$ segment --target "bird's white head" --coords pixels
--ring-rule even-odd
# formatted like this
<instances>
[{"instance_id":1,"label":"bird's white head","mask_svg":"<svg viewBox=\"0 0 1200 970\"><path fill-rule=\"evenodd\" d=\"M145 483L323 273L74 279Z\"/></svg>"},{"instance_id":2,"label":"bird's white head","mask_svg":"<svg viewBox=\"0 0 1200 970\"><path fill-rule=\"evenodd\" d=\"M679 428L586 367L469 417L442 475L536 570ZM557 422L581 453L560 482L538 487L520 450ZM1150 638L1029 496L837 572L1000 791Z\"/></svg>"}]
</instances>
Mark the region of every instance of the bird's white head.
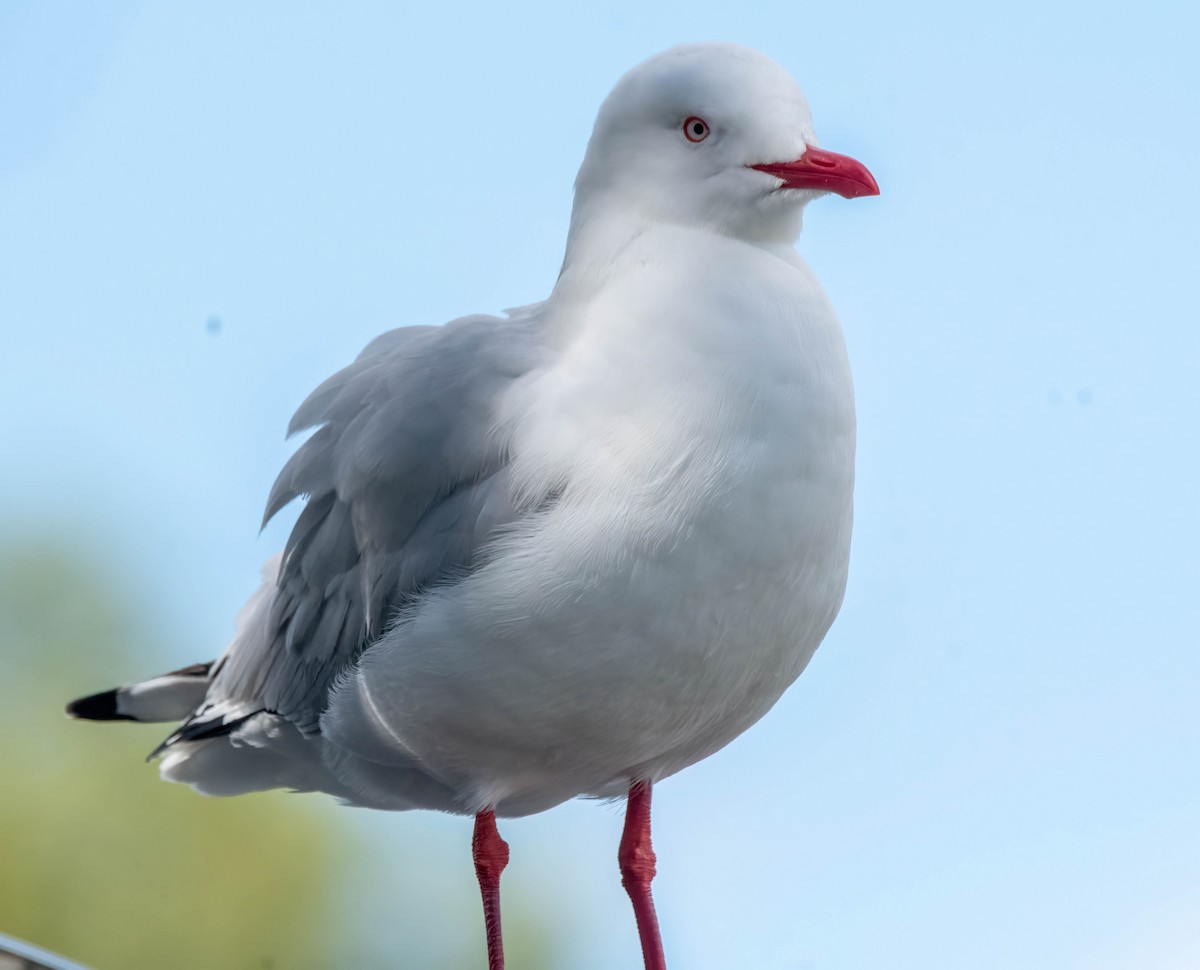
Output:
<instances>
[{"instance_id":1,"label":"bird's white head","mask_svg":"<svg viewBox=\"0 0 1200 970\"><path fill-rule=\"evenodd\" d=\"M879 194L874 178L860 162L818 148L810 112L802 90L786 70L758 51L731 43L705 43L677 46L646 61L623 76L600 109L577 180L571 237L600 228L592 223L611 218L692 225L755 242L792 242L799 232L802 206L816 196L831 191L847 197Z\"/></svg>"}]
</instances>

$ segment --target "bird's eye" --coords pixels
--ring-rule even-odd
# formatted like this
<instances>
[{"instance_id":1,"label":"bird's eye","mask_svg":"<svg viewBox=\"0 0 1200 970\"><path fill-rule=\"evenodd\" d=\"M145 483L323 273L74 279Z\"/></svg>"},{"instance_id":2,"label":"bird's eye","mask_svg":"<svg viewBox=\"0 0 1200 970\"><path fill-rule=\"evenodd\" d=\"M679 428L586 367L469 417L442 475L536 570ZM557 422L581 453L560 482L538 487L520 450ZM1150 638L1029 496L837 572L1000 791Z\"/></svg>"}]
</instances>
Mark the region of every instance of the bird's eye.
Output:
<instances>
[{"instance_id":1,"label":"bird's eye","mask_svg":"<svg viewBox=\"0 0 1200 970\"><path fill-rule=\"evenodd\" d=\"M711 129L707 122L703 119L697 116L690 116L684 121L682 126L685 136L690 142L698 143L704 140L709 136Z\"/></svg>"}]
</instances>

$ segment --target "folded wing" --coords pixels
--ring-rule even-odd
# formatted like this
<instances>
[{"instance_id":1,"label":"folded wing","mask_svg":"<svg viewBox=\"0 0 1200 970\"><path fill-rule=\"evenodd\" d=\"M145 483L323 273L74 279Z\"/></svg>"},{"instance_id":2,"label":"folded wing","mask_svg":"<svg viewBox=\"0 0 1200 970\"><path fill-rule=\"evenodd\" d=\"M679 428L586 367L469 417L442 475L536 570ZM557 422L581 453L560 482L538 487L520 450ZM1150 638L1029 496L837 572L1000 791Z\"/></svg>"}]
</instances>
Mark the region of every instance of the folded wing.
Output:
<instances>
[{"instance_id":1,"label":"folded wing","mask_svg":"<svg viewBox=\"0 0 1200 970\"><path fill-rule=\"evenodd\" d=\"M280 716L305 735L316 734L333 680L369 649L395 615L432 586L453 582L473 569L492 535L517 515L504 479L509 456L495 432L495 403L506 388L535 365L536 308L506 319L481 316L463 318L441 327L406 327L380 336L350 365L320 385L297 410L288 433L316 429L281 470L268 499L264 523L294 498L307 499L284 550L275 580L268 579L239 620L239 632L223 657L213 666L204 702L160 747L229 734L261 711Z\"/></svg>"}]
</instances>

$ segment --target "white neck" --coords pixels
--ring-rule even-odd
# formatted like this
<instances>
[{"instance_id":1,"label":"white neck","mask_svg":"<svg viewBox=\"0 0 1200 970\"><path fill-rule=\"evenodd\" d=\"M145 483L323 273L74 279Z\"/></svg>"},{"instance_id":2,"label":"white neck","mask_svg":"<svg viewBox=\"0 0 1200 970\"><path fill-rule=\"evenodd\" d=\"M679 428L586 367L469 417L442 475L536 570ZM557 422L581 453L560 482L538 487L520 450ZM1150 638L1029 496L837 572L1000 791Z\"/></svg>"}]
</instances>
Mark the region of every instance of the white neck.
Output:
<instances>
[{"instance_id":1,"label":"white neck","mask_svg":"<svg viewBox=\"0 0 1200 970\"><path fill-rule=\"evenodd\" d=\"M612 190L593 191L577 192L556 293L561 296L560 290L591 292L621 268L622 254L634 240L658 225L672 225L738 240L776 254L792 248L801 228L803 205L791 204L746 212L744 219L729 218L727 213L713 213L713 218L690 221L665 219L648 213L633 201Z\"/></svg>"}]
</instances>

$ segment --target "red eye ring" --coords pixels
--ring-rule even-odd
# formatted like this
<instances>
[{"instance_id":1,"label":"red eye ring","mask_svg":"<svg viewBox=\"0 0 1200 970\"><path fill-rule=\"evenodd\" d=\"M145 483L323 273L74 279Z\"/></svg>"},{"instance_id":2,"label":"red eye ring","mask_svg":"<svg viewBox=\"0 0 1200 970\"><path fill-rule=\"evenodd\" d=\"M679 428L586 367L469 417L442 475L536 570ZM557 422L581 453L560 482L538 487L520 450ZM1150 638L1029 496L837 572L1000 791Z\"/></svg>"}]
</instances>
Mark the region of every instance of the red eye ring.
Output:
<instances>
[{"instance_id":1,"label":"red eye ring","mask_svg":"<svg viewBox=\"0 0 1200 970\"><path fill-rule=\"evenodd\" d=\"M707 138L711 132L711 128L705 120L697 116L690 116L684 120L682 127L685 136L691 143L699 143Z\"/></svg>"}]
</instances>

